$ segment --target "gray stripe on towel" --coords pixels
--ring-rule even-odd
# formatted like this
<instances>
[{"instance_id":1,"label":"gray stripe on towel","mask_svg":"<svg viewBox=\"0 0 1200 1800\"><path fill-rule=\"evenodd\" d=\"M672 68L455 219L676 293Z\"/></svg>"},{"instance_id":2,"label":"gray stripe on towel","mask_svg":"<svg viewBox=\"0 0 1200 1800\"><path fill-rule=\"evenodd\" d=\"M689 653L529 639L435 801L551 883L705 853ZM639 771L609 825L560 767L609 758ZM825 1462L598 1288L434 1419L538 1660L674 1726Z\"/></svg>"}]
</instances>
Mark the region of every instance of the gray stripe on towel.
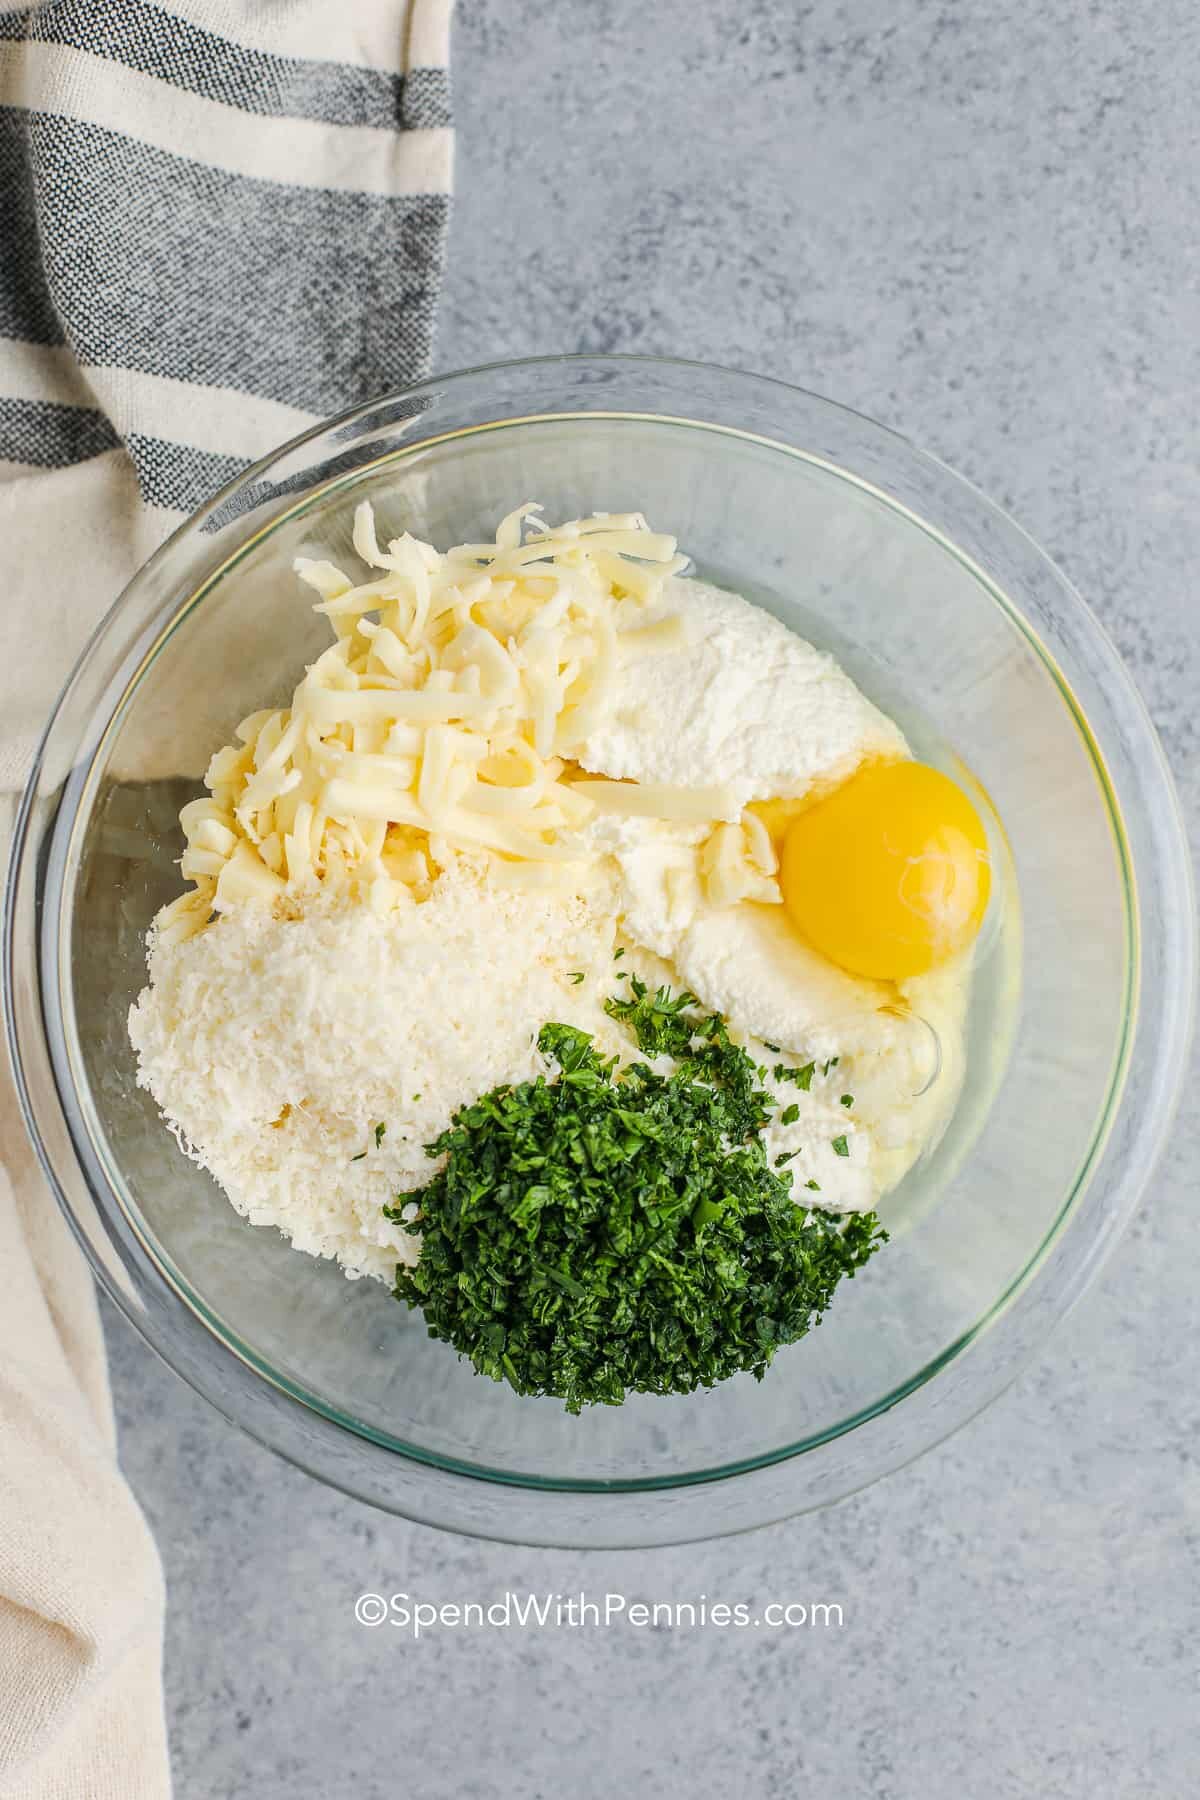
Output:
<instances>
[{"instance_id":1,"label":"gray stripe on towel","mask_svg":"<svg viewBox=\"0 0 1200 1800\"><path fill-rule=\"evenodd\" d=\"M202 451L192 446L132 432L126 443L137 469L140 489L148 504L190 513L212 498L215 493L249 466L248 459Z\"/></svg>"},{"instance_id":2,"label":"gray stripe on towel","mask_svg":"<svg viewBox=\"0 0 1200 1800\"><path fill-rule=\"evenodd\" d=\"M0 395L0 459L34 467L53 468L80 462L117 447L120 440L105 414L97 409L46 401L32 401Z\"/></svg>"},{"instance_id":3,"label":"gray stripe on towel","mask_svg":"<svg viewBox=\"0 0 1200 1800\"><path fill-rule=\"evenodd\" d=\"M26 145L26 113L0 104L0 336L46 345L61 345L65 338L41 266L36 204Z\"/></svg>"},{"instance_id":4,"label":"gray stripe on towel","mask_svg":"<svg viewBox=\"0 0 1200 1800\"><path fill-rule=\"evenodd\" d=\"M429 354L449 208L447 196L370 194L299 187L237 175L130 140L105 128L56 116L30 115L26 122L42 185L55 196L54 235L41 249L55 308L79 360L262 395L316 414L339 411L421 375Z\"/></svg>"},{"instance_id":5,"label":"gray stripe on towel","mask_svg":"<svg viewBox=\"0 0 1200 1800\"><path fill-rule=\"evenodd\" d=\"M451 123L449 76L444 68L417 68L406 75L347 64L283 56L233 42L147 0L49 0L44 6L0 14L0 38L32 40L79 49L124 65L210 99L256 114L314 120L335 125L417 128L444 127Z\"/></svg>"}]
</instances>

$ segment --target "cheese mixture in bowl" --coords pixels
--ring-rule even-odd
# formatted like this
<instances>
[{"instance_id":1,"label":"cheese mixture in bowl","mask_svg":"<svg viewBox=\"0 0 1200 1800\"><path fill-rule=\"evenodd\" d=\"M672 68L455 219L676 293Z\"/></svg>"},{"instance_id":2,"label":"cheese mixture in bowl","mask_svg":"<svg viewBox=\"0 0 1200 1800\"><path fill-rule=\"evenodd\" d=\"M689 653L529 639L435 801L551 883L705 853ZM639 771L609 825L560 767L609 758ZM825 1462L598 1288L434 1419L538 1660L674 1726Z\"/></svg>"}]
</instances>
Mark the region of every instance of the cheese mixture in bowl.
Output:
<instances>
[{"instance_id":1,"label":"cheese mixture in bowl","mask_svg":"<svg viewBox=\"0 0 1200 1800\"><path fill-rule=\"evenodd\" d=\"M295 563L335 635L283 708L253 713L209 764L206 795L183 807L185 893L161 911L149 935L149 983L129 1016L139 1075L182 1145L253 1224L276 1226L300 1249L388 1282L481 1371L577 1406L638 1390L679 1392L767 1362L819 1319L833 1289L885 1241L875 1208L939 1142L960 1096L976 935L1001 905L981 810L947 774L914 759L904 735L831 659L753 603L689 574L687 559L638 515L598 515L551 528L527 505L504 519L493 542L439 551L406 535L379 546L369 503L355 513L356 573L310 558Z\"/></svg>"}]
</instances>

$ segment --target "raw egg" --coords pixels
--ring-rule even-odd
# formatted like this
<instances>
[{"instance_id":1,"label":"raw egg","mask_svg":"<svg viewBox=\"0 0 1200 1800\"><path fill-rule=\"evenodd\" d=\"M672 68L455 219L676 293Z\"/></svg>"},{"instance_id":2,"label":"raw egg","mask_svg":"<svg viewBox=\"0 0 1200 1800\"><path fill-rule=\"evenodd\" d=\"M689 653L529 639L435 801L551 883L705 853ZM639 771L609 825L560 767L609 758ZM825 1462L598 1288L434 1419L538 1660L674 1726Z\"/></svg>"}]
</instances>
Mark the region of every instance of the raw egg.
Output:
<instances>
[{"instance_id":1,"label":"raw egg","mask_svg":"<svg viewBox=\"0 0 1200 1800\"><path fill-rule=\"evenodd\" d=\"M990 889L990 866L986 831L977 811L962 789L941 771L914 761L869 764L791 822L784 838L779 879L787 911L794 926L811 945L842 968L865 977L898 980L927 971L964 948L975 936L986 912Z\"/></svg>"}]
</instances>

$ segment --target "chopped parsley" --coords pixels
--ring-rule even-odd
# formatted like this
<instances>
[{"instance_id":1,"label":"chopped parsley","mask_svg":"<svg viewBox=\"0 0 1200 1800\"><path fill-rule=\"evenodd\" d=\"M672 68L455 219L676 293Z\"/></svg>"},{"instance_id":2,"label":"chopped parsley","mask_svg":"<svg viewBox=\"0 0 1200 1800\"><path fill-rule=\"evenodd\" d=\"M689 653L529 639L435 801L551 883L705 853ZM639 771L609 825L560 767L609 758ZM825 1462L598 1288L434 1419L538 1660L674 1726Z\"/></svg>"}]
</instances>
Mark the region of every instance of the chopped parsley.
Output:
<instances>
[{"instance_id":1,"label":"chopped parsley","mask_svg":"<svg viewBox=\"0 0 1200 1800\"><path fill-rule=\"evenodd\" d=\"M575 985L579 985L584 981L585 975L583 971L569 972L568 979Z\"/></svg>"},{"instance_id":2,"label":"chopped parsley","mask_svg":"<svg viewBox=\"0 0 1200 1800\"><path fill-rule=\"evenodd\" d=\"M796 1122L799 1117L799 1106L795 1103L791 1103L780 1113L779 1120L780 1125L786 1126Z\"/></svg>"},{"instance_id":3,"label":"chopped parsley","mask_svg":"<svg viewBox=\"0 0 1200 1800\"><path fill-rule=\"evenodd\" d=\"M843 1158L848 1157L850 1153L847 1139L845 1135L840 1135L831 1140L833 1149L836 1155Z\"/></svg>"},{"instance_id":4,"label":"chopped parsley","mask_svg":"<svg viewBox=\"0 0 1200 1800\"><path fill-rule=\"evenodd\" d=\"M837 1055L826 1061L823 1066L823 1076L828 1076L831 1070L837 1066L840 1059Z\"/></svg>"},{"instance_id":5,"label":"chopped parsley","mask_svg":"<svg viewBox=\"0 0 1200 1800\"><path fill-rule=\"evenodd\" d=\"M810 1062L800 1068L795 1069L781 1063L775 1065L772 1072L776 1082L789 1082L806 1092L810 1090L816 1063Z\"/></svg>"},{"instance_id":6,"label":"chopped parsley","mask_svg":"<svg viewBox=\"0 0 1200 1800\"><path fill-rule=\"evenodd\" d=\"M808 1179L805 1184L806 1188L813 1191L820 1191L820 1183L814 1179Z\"/></svg>"},{"instance_id":7,"label":"chopped parsley","mask_svg":"<svg viewBox=\"0 0 1200 1800\"><path fill-rule=\"evenodd\" d=\"M623 959L625 953L625 948L618 948L614 953L613 962Z\"/></svg>"},{"instance_id":8,"label":"chopped parsley","mask_svg":"<svg viewBox=\"0 0 1200 1800\"><path fill-rule=\"evenodd\" d=\"M363 1152L358 1153L350 1159L352 1162L356 1162L365 1158L368 1152L364 1150Z\"/></svg>"},{"instance_id":9,"label":"chopped parsley","mask_svg":"<svg viewBox=\"0 0 1200 1800\"><path fill-rule=\"evenodd\" d=\"M386 1122L378 1122L374 1127L374 1139L376 1148L379 1148L386 1131Z\"/></svg>"},{"instance_id":10,"label":"chopped parsley","mask_svg":"<svg viewBox=\"0 0 1200 1800\"><path fill-rule=\"evenodd\" d=\"M853 1106L854 1102L854 1097L849 1094L843 1094L840 1099L840 1102L843 1107L849 1108Z\"/></svg>"},{"instance_id":11,"label":"chopped parsley","mask_svg":"<svg viewBox=\"0 0 1200 1800\"><path fill-rule=\"evenodd\" d=\"M665 1076L638 1060L623 1068L599 1055L588 1035L560 1022L542 1027L538 1048L559 1067L556 1077L496 1088L456 1114L450 1128L426 1149L445 1163L421 1191L399 1197L384 1215L421 1239L419 1262L396 1268L395 1296L423 1309L430 1336L448 1341L481 1372L523 1394L555 1395L574 1414L590 1403L619 1404L628 1392L685 1393L743 1371L761 1378L778 1348L802 1337L818 1322L842 1276L852 1276L886 1238L875 1215L809 1212L792 1199L791 1176L770 1167L761 1134L774 1108L760 1068L730 1038L720 1015L702 1015L692 994L650 989L635 975L628 992L605 1002L609 1015L629 1031L643 1057L671 1056L677 1066Z\"/></svg>"}]
</instances>

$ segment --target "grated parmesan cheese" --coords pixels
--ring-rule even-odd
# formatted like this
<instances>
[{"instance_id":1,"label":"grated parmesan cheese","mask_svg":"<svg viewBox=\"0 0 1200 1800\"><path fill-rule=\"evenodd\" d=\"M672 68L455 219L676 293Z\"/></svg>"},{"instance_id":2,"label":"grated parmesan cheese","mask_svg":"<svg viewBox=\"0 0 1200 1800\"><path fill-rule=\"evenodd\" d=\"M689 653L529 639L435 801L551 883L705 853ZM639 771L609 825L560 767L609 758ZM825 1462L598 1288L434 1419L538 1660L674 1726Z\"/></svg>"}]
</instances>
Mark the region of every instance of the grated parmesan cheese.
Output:
<instances>
[{"instance_id":1,"label":"grated parmesan cheese","mask_svg":"<svg viewBox=\"0 0 1200 1800\"><path fill-rule=\"evenodd\" d=\"M239 905L190 940L157 937L150 950L150 980L129 1016L140 1084L151 1091L185 1150L215 1177L239 1212L254 1224L276 1226L304 1252L338 1258L348 1273L391 1279L397 1260L416 1261L416 1241L383 1218L380 1208L395 1195L425 1184L435 1168L422 1148L449 1125L453 1111L499 1083L530 1079L543 1068L535 1037L546 1020L562 1020L594 1034L607 1055L628 1049L602 1007L612 988L614 921L610 915L554 893L497 891L466 865L440 876L426 902L382 919L343 890L314 900L300 920L251 904ZM376 1147L373 1126L387 1127Z\"/></svg>"}]
</instances>

